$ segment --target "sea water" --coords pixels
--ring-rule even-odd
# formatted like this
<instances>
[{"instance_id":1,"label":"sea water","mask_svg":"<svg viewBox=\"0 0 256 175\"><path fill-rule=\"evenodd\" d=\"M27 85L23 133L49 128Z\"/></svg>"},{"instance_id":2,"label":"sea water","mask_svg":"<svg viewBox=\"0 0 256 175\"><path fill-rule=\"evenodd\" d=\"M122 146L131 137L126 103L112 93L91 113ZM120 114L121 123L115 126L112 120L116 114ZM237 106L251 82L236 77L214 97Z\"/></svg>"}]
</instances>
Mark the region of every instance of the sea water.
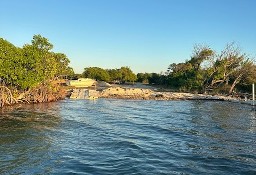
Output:
<instances>
[{"instance_id":1,"label":"sea water","mask_svg":"<svg viewBox=\"0 0 256 175\"><path fill-rule=\"evenodd\" d=\"M256 113L250 106L236 103L212 101L155 101L106 99L90 100L68 100L58 102L33 105L25 105L5 108L0 111L0 174L91 174L95 175L114 174L143 174L147 175L154 174L233 174L256 174Z\"/></svg>"}]
</instances>

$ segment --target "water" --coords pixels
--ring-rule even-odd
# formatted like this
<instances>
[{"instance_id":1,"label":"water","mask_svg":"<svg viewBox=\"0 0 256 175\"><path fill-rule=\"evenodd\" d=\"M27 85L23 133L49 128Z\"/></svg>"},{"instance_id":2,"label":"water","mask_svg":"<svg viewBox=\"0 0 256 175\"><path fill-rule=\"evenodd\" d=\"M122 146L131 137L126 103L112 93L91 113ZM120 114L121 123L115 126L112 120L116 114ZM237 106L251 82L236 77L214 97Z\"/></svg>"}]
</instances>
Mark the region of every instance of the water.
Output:
<instances>
[{"instance_id":1,"label":"water","mask_svg":"<svg viewBox=\"0 0 256 175\"><path fill-rule=\"evenodd\" d=\"M4 109L0 114L0 174L104 174L212 174L256 174L256 115L250 106L225 102L197 101L149 101L115 100L99 99L95 101L79 100L66 100L55 103L22 106Z\"/></svg>"}]
</instances>

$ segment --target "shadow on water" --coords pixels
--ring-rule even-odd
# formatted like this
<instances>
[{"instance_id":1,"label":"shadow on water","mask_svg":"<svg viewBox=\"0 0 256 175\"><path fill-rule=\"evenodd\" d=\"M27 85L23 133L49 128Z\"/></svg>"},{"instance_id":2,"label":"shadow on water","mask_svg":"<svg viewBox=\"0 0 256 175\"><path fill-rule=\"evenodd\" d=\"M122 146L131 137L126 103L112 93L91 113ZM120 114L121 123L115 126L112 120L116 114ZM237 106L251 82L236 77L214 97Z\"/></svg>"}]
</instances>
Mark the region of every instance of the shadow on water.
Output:
<instances>
[{"instance_id":1,"label":"shadow on water","mask_svg":"<svg viewBox=\"0 0 256 175\"><path fill-rule=\"evenodd\" d=\"M52 144L52 139L51 134L54 129L58 127L61 121L60 117L57 114L57 109L54 103L46 103L48 104L43 104L21 105L13 107L6 107L0 111L0 174L44 174L51 171L52 167L55 164L51 161L51 157L56 148Z\"/></svg>"}]
</instances>

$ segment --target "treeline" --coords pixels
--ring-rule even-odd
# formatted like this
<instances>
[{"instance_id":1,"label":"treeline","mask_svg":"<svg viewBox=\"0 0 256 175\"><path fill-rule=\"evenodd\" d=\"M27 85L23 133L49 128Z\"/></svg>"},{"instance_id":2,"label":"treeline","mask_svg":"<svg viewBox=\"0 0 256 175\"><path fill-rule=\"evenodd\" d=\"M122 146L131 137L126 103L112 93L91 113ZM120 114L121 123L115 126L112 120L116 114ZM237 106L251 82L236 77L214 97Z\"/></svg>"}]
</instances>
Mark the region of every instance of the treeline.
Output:
<instances>
[{"instance_id":1,"label":"treeline","mask_svg":"<svg viewBox=\"0 0 256 175\"><path fill-rule=\"evenodd\" d=\"M140 82L162 85L167 86L173 89L180 91L197 92L202 93L207 92L220 93L231 94L236 91L243 92L251 92L251 84L256 81L256 66L253 59L249 57L246 53L242 53L240 49L233 43L226 46L220 53L215 52L214 50L207 46L195 46L193 53L190 59L182 63L176 63L170 64L167 70L164 74L148 73L141 73L137 74L138 80Z\"/></svg>"},{"instance_id":2,"label":"treeline","mask_svg":"<svg viewBox=\"0 0 256 175\"><path fill-rule=\"evenodd\" d=\"M33 87L37 86L38 84L62 75L69 75L73 74L73 70L69 66L69 60L65 54L61 53L56 53L52 51L53 45L49 42L47 38L43 37L40 35L34 35L32 40L30 44L25 44L22 48L14 46L13 44L1 38L0 39L0 82L5 84L6 86L18 88L16 89L21 90L26 90Z\"/></svg>"},{"instance_id":3,"label":"treeline","mask_svg":"<svg viewBox=\"0 0 256 175\"><path fill-rule=\"evenodd\" d=\"M118 69L105 69L97 67L87 67L89 68L85 68L83 73L82 73L81 77L87 78L91 78L99 81L103 81L115 83L136 82L135 81L137 80L137 76L132 71L129 67L122 67Z\"/></svg>"}]
</instances>

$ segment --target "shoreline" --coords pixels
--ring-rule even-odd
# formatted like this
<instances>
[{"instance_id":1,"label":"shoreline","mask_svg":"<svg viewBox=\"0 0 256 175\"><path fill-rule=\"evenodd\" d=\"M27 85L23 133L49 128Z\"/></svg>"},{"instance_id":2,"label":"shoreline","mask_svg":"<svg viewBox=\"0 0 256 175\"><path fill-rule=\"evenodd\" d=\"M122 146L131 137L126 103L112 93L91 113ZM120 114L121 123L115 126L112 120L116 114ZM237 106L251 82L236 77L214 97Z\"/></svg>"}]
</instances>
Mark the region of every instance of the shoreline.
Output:
<instances>
[{"instance_id":1,"label":"shoreline","mask_svg":"<svg viewBox=\"0 0 256 175\"><path fill-rule=\"evenodd\" d=\"M102 90L95 90L85 88L83 89L78 89L74 88L72 93L71 91L70 99L81 99L94 100L100 98L112 99L141 100L161 100L165 101L178 100L200 100L219 101L223 101L236 102L245 104L252 105L252 101L250 100L245 101L245 100L238 98L229 96L221 95L198 94L193 93L171 92L161 91L155 90L152 88L144 88L126 87L114 86L116 87L112 87L106 88Z\"/></svg>"},{"instance_id":2,"label":"shoreline","mask_svg":"<svg viewBox=\"0 0 256 175\"><path fill-rule=\"evenodd\" d=\"M25 104L38 104L45 103L54 102L65 99L65 97L71 99L95 100L99 98L106 99L112 99L135 100L146 100L167 101L171 101L178 100L176 101L189 100L215 101L225 101L229 102L245 104L249 105L254 106L252 100L244 100L240 98L230 97L232 96L219 95L199 94L191 93L175 92L165 91L157 90L153 87L146 87L142 88L132 87L125 87L116 86L112 87L100 89L82 88L68 88L65 93L60 93L62 97L58 97L50 100L40 101L31 101L33 102L23 101L19 100L18 102L0 107L2 110L4 107L11 106L15 107L16 105Z\"/></svg>"}]
</instances>

